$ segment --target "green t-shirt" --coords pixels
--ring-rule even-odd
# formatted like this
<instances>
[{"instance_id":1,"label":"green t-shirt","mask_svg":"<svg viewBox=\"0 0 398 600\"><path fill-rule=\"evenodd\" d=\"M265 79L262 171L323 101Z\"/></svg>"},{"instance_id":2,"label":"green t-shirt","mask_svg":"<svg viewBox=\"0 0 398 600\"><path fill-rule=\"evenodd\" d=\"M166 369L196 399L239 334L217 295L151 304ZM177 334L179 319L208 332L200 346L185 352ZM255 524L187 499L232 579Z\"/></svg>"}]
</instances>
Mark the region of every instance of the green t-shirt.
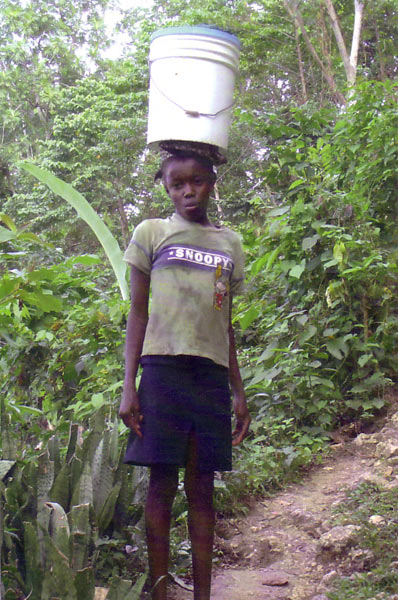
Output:
<instances>
[{"instance_id":1,"label":"green t-shirt","mask_svg":"<svg viewBox=\"0 0 398 600\"><path fill-rule=\"evenodd\" d=\"M151 277L152 301L142 355L189 355L205 357L225 366L229 365L229 296L242 292L244 261L242 246L237 234L226 227L205 226L187 221L175 212L171 218L146 220L136 227L132 239L124 257L126 261Z\"/></svg>"}]
</instances>

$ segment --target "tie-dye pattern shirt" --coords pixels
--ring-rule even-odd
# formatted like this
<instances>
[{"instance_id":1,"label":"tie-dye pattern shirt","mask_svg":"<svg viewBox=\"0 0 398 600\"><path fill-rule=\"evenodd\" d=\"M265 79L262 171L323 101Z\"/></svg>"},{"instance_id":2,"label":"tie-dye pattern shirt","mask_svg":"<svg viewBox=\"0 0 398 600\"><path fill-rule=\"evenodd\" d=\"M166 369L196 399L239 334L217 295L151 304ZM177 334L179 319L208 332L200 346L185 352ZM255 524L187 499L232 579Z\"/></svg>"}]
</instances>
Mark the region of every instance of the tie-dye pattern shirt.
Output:
<instances>
[{"instance_id":1,"label":"tie-dye pattern shirt","mask_svg":"<svg viewBox=\"0 0 398 600\"><path fill-rule=\"evenodd\" d=\"M176 213L171 218L146 220L136 227L131 242L125 253L124 259L151 277L151 306L142 355L189 355L206 357L223 366L229 366L229 338L228 333L230 296L242 293L244 261L242 246L238 234L225 227L206 226L187 221Z\"/></svg>"}]
</instances>

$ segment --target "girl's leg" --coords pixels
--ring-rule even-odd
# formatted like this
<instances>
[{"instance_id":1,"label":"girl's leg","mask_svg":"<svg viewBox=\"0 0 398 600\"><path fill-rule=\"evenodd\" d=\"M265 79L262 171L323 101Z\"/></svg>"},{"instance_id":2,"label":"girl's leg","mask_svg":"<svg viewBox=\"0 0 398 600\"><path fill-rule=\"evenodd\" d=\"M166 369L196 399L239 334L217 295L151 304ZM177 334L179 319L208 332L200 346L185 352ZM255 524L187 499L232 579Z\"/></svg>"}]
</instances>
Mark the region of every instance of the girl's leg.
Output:
<instances>
[{"instance_id":1,"label":"girl's leg","mask_svg":"<svg viewBox=\"0 0 398 600\"><path fill-rule=\"evenodd\" d=\"M187 467L186 467L184 484L188 503L188 523L192 549L192 553L194 584L194 600L210 600L212 561L215 516L213 505L214 473L199 473L197 466L197 441L193 432L190 437Z\"/></svg>"},{"instance_id":2,"label":"girl's leg","mask_svg":"<svg viewBox=\"0 0 398 600\"><path fill-rule=\"evenodd\" d=\"M178 468L170 465L156 465L151 467L145 514L149 566L151 583L153 590L152 596L153 600L167 600L167 580L169 553L169 545L171 510L178 484Z\"/></svg>"}]
</instances>

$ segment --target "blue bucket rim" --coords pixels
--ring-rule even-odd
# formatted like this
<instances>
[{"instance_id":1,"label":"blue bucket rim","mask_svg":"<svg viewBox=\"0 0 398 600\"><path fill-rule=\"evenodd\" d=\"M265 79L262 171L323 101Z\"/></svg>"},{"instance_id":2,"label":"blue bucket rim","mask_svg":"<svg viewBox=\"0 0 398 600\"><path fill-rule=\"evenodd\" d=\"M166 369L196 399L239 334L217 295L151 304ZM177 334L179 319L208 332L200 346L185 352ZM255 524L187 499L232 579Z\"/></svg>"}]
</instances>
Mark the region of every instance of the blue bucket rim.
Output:
<instances>
[{"instance_id":1,"label":"blue bucket rim","mask_svg":"<svg viewBox=\"0 0 398 600\"><path fill-rule=\"evenodd\" d=\"M240 49L241 47L241 42L235 35L213 27L205 25L201 25L199 26L182 26L170 27L155 31L151 36L151 41L159 37L171 35L187 34L194 35L203 35L224 40L235 45Z\"/></svg>"}]
</instances>

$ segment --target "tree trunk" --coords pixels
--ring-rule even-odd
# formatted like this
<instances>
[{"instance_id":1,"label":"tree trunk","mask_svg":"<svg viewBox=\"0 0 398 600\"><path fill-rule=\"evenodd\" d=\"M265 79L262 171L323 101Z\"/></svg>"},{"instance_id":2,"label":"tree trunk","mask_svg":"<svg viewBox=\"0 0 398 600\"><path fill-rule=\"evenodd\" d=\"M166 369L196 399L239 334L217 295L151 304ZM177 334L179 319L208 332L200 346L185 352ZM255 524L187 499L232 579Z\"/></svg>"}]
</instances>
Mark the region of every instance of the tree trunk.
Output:
<instances>
[{"instance_id":1,"label":"tree trunk","mask_svg":"<svg viewBox=\"0 0 398 600\"><path fill-rule=\"evenodd\" d=\"M325 5L327 9L336 41L343 63L346 74L347 81L351 84L355 82L355 73L353 73L345 42L343 37L338 19L332 0L324 0Z\"/></svg>"},{"instance_id":2,"label":"tree trunk","mask_svg":"<svg viewBox=\"0 0 398 600\"><path fill-rule=\"evenodd\" d=\"M121 226L121 230L124 248L127 248L130 240L130 236L127 216L124 209L124 205L122 199L118 193L117 202L118 210L120 218Z\"/></svg>"},{"instance_id":3,"label":"tree trunk","mask_svg":"<svg viewBox=\"0 0 398 600\"><path fill-rule=\"evenodd\" d=\"M321 41L322 53L323 58L327 65L328 70L332 73L333 67L333 63L331 53L331 36L328 30L325 20L325 7L320 5L319 19L318 17L319 27L322 32L322 37Z\"/></svg>"},{"instance_id":4,"label":"tree trunk","mask_svg":"<svg viewBox=\"0 0 398 600\"><path fill-rule=\"evenodd\" d=\"M380 80L383 81L386 79L386 75L385 66L383 55L381 50L380 39L379 29L378 26L377 21L375 18L374 24L374 28L376 40L376 44L377 52L379 58L380 72Z\"/></svg>"},{"instance_id":5,"label":"tree trunk","mask_svg":"<svg viewBox=\"0 0 398 600\"><path fill-rule=\"evenodd\" d=\"M352 69L354 73L354 84L355 82L358 59L358 55L361 33L363 16L364 2L359 0L355 0L355 12L354 27L352 41L350 59L350 64Z\"/></svg>"},{"instance_id":6,"label":"tree trunk","mask_svg":"<svg viewBox=\"0 0 398 600\"><path fill-rule=\"evenodd\" d=\"M300 43L299 30L295 22L295 30L296 44L298 60L300 78L302 91L302 103L306 103L308 100L308 96L307 92L305 75Z\"/></svg>"},{"instance_id":7,"label":"tree trunk","mask_svg":"<svg viewBox=\"0 0 398 600\"><path fill-rule=\"evenodd\" d=\"M355 85L359 45L361 32L364 3L359 0L354 0L355 11L353 35L352 34L351 52L349 56L348 53L336 12L332 0L324 0L324 2L328 12L340 55L342 59L348 84L350 86Z\"/></svg>"},{"instance_id":8,"label":"tree trunk","mask_svg":"<svg viewBox=\"0 0 398 600\"><path fill-rule=\"evenodd\" d=\"M217 183L215 183L214 188L216 203L218 218L219 223L222 223L224 216L221 204L219 190Z\"/></svg>"}]
</instances>

